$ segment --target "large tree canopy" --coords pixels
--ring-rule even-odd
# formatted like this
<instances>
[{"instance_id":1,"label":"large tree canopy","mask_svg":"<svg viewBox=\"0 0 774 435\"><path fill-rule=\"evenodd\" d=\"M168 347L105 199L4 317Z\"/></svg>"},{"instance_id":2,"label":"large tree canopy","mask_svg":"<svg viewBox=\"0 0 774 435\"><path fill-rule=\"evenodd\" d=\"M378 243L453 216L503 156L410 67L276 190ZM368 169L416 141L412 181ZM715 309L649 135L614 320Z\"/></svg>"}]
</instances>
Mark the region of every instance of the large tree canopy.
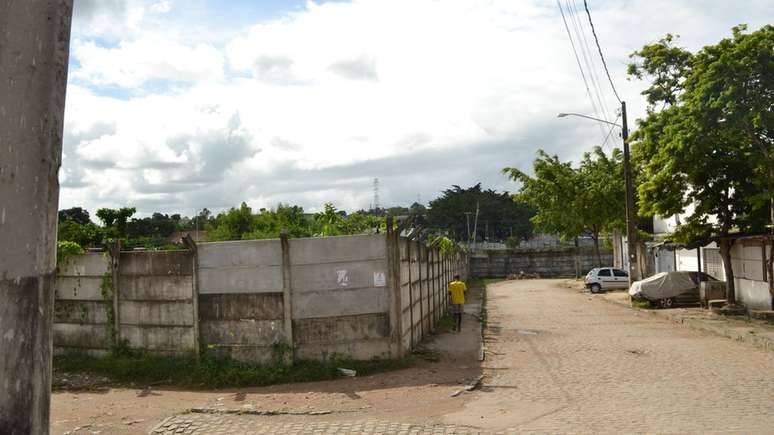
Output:
<instances>
[{"instance_id":1,"label":"large tree canopy","mask_svg":"<svg viewBox=\"0 0 774 435\"><path fill-rule=\"evenodd\" d=\"M678 240L689 243L704 241L713 236L718 236L726 274L729 301L734 302L734 277L730 257L731 240L727 236L733 232L761 231L774 194L774 112L774 26L765 26L754 33L745 33L746 26L733 28L733 37L707 47L694 54L673 45L674 39L671 35L634 53L629 71L634 77L650 80L651 85L643 94L648 97L649 113L633 136L633 151L642 168L643 181L639 188L641 211L667 216L689 212L687 217L677 229L675 236Z\"/></svg>"},{"instance_id":2,"label":"large tree canopy","mask_svg":"<svg viewBox=\"0 0 774 435\"><path fill-rule=\"evenodd\" d=\"M430 202L430 207L427 213L427 225L434 230L448 233L450 237L456 240L468 240L468 226L473 234L477 205L479 210L475 239L480 241L485 239L490 240L504 241L512 237L519 240L528 239L532 234L532 226L529 219L535 214L533 210L523 202L515 202L507 192L499 193L489 189L483 190L480 183L466 189L456 185L449 189L443 191L440 197Z\"/></svg>"},{"instance_id":3,"label":"large tree canopy","mask_svg":"<svg viewBox=\"0 0 774 435\"><path fill-rule=\"evenodd\" d=\"M532 220L538 230L548 233L558 235L564 239L571 239L583 234L589 234L594 239L597 262L601 264L601 258L599 250L599 238L601 233L623 226L625 221L625 191L621 150L614 149L609 157L600 147L595 147L591 153L586 153L578 167L574 168L570 162L563 162L555 155L551 156L540 149L533 165L534 177L514 168L506 168L502 171L521 184L521 188L514 199L530 204L537 212Z\"/></svg>"}]
</instances>

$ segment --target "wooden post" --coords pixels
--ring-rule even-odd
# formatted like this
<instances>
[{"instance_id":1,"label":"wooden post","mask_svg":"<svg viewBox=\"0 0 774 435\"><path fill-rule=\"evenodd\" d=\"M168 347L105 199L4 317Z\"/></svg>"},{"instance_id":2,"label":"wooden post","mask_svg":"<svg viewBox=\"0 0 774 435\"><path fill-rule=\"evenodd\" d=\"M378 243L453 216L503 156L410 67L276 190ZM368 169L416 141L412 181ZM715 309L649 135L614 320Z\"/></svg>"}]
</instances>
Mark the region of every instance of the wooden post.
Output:
<instances>
[{"instance_id":1,"label":"wooden post","mask_svg":"<svg viewBox=\"0 0 774 435\"><path fill-rule=\"evenodd\" d=\"M59 184L57 180L61 159L63 127L72 6L72 0L0 1L0 432L4 434L49 434L52 361L52 332L56 255Z\"/></svg>"},{"instance_id":2,"label":"wooden post","mask_svg":"<svg viewBox=\"0 0 774 435\"><path fill-rule=\"evenodd\" d=\"M190 234L186 234L182 241L192 255L192 313L194 344L194 350L197 360L201 353L201 344L198 303L199 289L199 265L198 248L195 242L190 236Z\"/></svg>"},{"instance_id":3,"label":"wooden post","mask_svg":"<svg viewBox=\"0 0 774 435\"><path fill-rule=\"evenodd\" d=\"M291 272L290 251L288 233L284 228L281 232L280 237L282 256L283 307L283 315L285 334L287 343L290 348L289 363L293 363L295 359L295 346L293 333L292 304Z\"/></svg>"}]
</instances>

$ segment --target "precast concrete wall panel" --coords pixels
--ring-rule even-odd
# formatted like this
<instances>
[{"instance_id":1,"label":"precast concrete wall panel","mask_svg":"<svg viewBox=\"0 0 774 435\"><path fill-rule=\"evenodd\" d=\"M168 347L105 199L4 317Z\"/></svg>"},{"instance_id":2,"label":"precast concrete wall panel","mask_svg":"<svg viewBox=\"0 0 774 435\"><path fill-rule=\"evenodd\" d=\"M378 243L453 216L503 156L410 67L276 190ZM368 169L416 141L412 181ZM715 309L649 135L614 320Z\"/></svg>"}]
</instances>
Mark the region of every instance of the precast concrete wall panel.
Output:
<instances>
[{"instance_id":1,"label":"precast concrete wall panel","mask_svg":"<svg viewBox=\"0 0 774 435\"><path fill-rule=\"evenodd\" d=\"M61 350L65 349L104 350L108 349L109 345L107 327L103 324L93 324L61 323L57 322L53 324L53 341L55 346Z\"/></svg>"},{"instance_id":2,"label":"precast concrete wall panel","mask_svg":"<svg viewBox=\"0 0 774 435\"><path fill-rule=\"evenodd\" d=\"M101 276L58 276L55 285L56 300L79 300L102 301L103 297L101 293L101 288L104 278Z\"/></svg>"},{"instance_id":3,"label":"precast concrete wall panel","mask_svg":"<svg viewBox=\"0 0 774 435\"><path fill-rule=\"evenodd\" d=\"M284 308L282 293L255 293L253 294L215 294L199 295L199 315L202 320L210 321L251 319L274 320L282 320Z\"/></svg>"},{"instance_id":4,"label":"precast concrete wall panel","mask_svg":"<svg viewBox=\"0 0 774 435\"><path fill-rule=\"evenodd\" d=\"M108 309L112 309L113 300L110 293L102 294L103 283L110 282L111 272L110 257L103 253L87 253L70 257L58 268L58 274L55 286L55 293L53 327L53 342L57 353L67 349L81 349L89 351L95 350L104 351L110 347L107 330Z\"/></svg>"},{"instance_id":5,"label":"precast concrete wall panel","mask_svg":"<svg viewBox=\"0 0 774 435\"><path fill-rule=\"evenodd\" d=\"M293 295L293 301L292 310L294 319L300 319L343 316L381 312L389 312L389 296L383 288L365 288L363 289L324 290L317 292L306 292Z\"/></svg>"},{"instance_id":6,"label":"precast concrete wall panel","mask_svg":"<svg viewBox=\"0 0 774 435\"><path fill-rule=\"evenodd\" d=\"M291 265L336 263L366 260L386 259L386 247L384 235L358 235L356 236L347 236L293 239L289 240Z\"/></svg>"},{"instance_id":7,"label":"precast concrete wall panel","mask_svg":"<svg viewBox=\"0 0 774 435\"><path fill-rule=\"evenodd\" d=\"M146 276L136 275L122 275L119 288L120 300L164 301L177 300L192 300L193 277L191 275L185 276L177 276L173 275L169 276L150 275Z\"/></svg>"},{"instance_id":8,"label":"precast concrete wall panel","mask_svg":"<svg viewBox=\"0 0 774 435\"><path fill-rule=\"evenodd\" d=\"M190 251L170 251L121 252L119 260L118 303L119 339L127 341L130 347L167 353L180 353L195 350L196 342L194 325L195 315L193 304L194 289L193 274L193 256Z\"/></svg>"},{"instance_id":9,"label":"precast concrete wall panel","mask_svg":"<svg viewBox=\"0 0 774 435\"><path fill-rule=\"evenodd\" d=\"M236 345L262 347L269 347L276 343L285 341L286 337L284 331L282 320L264 320L242 319L239 320L201 321L200 328L202 338L205 343L211 344L217 346L231 346Z\"/></svg>"},{"instance_id":10,"label":"precast concrete wall panel","mask_svg":"<svg viewBox=\"0 0 774 435\"><path fill-rule=\"evenodd\" d=\"M163 351L166 353L182 353L189 352L194 350L194 328L187 326L167 326L145 325L130 325L121 323L121 338L127 340L132 348L137 348L152 351Z\"/></svg>"},{"instance_id":11,"label":"precast concrete wall panel","mask_svg":"<svg viewBox=\"0 0 774 435\"><path fill-rule=\"evenodd\" d=\"M189 297L189 300L181 301L154 301L152 304L147 301L137 301L125 300L120 303L119 308L120 315L119 316L122 325L153 325L176 326L193 326L194 321L193 302Z\"/></svg>"},{"instance_id":12,"label":"precast concrete wall panel","mask_svg":"<svg viewBox=\"0 0 774 435\"><path fill-rule=\"evenodd\" d=\"M267 293L282 292L282 254L280 240L258 240L256 241L222 242L203 243L198 245L199 283L199 294Z\"/></svg>"}]
</instances>

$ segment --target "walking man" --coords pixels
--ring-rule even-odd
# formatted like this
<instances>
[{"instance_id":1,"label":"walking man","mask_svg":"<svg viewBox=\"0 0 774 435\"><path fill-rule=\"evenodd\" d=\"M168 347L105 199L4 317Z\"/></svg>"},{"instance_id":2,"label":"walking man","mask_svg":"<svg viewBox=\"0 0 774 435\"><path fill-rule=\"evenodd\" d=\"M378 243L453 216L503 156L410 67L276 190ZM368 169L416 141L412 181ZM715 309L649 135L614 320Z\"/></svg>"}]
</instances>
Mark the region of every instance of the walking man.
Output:
<instances>
[{"instance_id":1,"label":"walking man","mask_svg":"<svg viewBox=\"0 0 774 435\"><path fill-rule=\"evenodd\" d=\"M467 290L466 284L460 280L460 275L455 275L453 281L448 284L448 291L450 294L452 313L456 323L456 331L461 332L461 326L463 310L463 306L465 302L465 294Z\"/></svg>"}]
</instances>

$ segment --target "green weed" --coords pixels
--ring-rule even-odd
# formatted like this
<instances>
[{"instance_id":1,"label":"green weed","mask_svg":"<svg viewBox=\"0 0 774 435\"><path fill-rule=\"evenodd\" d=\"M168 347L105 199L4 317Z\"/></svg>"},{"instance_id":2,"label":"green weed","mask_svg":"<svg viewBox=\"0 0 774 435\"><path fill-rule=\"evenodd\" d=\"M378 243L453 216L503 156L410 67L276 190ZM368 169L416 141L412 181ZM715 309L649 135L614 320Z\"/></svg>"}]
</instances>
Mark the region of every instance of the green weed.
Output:
<instances>
[{"instance_id":1,"label":"green weed","mask_svg":"<svg viewBox=\"0 0 774 435\"><path fill-rule=\"evenodd\" d=\"M274 384L331 380L341 376L337 369L340 367L355 370L359 376L406 368L412 365L415 361L413 357L397 359L374 359L365 361L348 359L333 359L325 362L306 360L295 361L292 365L284 364L262 365L220 358L205 354L197 359L195 355L177 356L164 356L135 352L120 353L104 357L96 357L78 353L65 354L54 358L54 368L59 371L75 373L86 373L105 376L118 383L157 384L206 388L217 388L261 386Z\"/></svg>"}]
</instances>

